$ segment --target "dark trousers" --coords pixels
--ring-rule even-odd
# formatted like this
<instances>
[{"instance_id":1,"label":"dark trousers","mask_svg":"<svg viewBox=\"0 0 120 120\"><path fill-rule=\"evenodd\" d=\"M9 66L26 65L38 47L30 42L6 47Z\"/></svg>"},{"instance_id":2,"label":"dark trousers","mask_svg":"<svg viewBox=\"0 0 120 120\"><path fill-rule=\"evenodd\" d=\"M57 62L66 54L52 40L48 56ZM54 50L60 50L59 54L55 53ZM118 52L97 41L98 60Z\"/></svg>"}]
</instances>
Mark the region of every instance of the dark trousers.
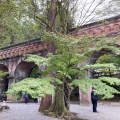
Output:
<instances>
[{"instance_id":1,"label":"dark trousers","mask_svg":"<svg viewBox=\"0 0 120 120\"><path fill-rule=\"evenodd\" d=\"M29 98L25 97L25 103L28 103L28 99Z\"/></svg>"},{"instance_id":2,"label":"dark trousers","mask_svg":"<svg viewBox=\"0 0 120 120\"><path fill-rule=\"evenodd\" d=\"M34 102L37 103L38 102L37 98L34 98Z\"/></svg>"},{"instance_id":3,"label":"dark trousers","mask_svg":"<svg viewBox=\"0 0 120 120\"><path fill-rule=\"evenodd\" d=\"M97 101L92 101L93 107L93 112L97 112Z\"/></svg>"}]
</instances>

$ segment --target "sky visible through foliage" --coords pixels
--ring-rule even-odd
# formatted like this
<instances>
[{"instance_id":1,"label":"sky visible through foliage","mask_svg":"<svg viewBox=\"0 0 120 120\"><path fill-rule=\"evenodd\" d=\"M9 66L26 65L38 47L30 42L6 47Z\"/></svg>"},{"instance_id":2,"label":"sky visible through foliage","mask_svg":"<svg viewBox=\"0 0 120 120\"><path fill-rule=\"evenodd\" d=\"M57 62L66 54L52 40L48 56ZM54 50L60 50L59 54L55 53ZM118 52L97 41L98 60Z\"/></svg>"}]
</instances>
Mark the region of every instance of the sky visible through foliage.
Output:
<instances>
[{"instance_id":1,"label":"sky visible through foliage","mask_svg":"<svg viewBox=\"0 0 120 120\"><path fill-rule=\"evenodd\" d=\"M120 0L78 0L78 9L76 15L76 25L81 25L89 23L87 22L92 22L96 21L101 20L115 16L120 14L120 7L119 9L120 4Z\"/></svg>"}]
</instances>

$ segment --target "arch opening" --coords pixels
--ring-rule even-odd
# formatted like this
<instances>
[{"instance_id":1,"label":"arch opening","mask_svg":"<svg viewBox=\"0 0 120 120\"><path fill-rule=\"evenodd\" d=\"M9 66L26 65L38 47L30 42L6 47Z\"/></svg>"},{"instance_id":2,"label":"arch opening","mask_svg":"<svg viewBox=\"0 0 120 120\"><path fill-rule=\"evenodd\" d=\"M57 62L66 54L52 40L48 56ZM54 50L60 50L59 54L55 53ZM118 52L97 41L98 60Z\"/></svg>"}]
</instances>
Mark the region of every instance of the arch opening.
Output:
<instances>
[{"instance_id":1,"label":"arch opening","mask_svg":"<svg viewBox=\"0 0 120 120\"><path fill-rule=\"evenodd\" d=\"M106 50L101 50L99 51L94 53L90 58L88 63L91 64L99 63L99 64L114 63L116 67L114 68L109 68L111 67L106 68L90 69L89 68L90 78L92 78L94 80L95 78L102 77L102 76L105 77L115 77L120 79L120 58L119 54L118 56L114 54L110 51ZM114 94L114 98L108 99L111 100L116 101L120 99L120 95L118 94ZM119 91L120 91L120 87L115 85L113 85L107 84L110 85L112 87L113 87ZM99 96L100 98L101 101L101 96Z\"/></svg>"},{"instance_id":2,"label":"arch opening","mask_svg":"<svg viewBox=\"0 0 120 120\"><path fill-rule=\"evenodd\" d=\"M0 81L0 94L4 94L8 89L9 81L9 74L8 74L4 76L3 76ZM7 66L6 66L2 64L0 64L0 71L7 72L8 72L8 70Z\"/></svg>"},{"instance_id":3,"label":"arch opening","mask_svg":"<svg viewBox=\"0 0 120 120\"><path fill-rule=\"evenodd\" d=\"M15 82L18 82L30 76L31 70L36 66L33 62L29 62L24 61L20 62L16 68L15 73L14 77L15 75Z\"/></svg>"},{"instance_id":4,"label":"arch opening","mask_svg":"<svg viewBox=\"0 0 120 120\"><path fill-rule=\"evenodd\" d=\"M23 61L21 62L20 62L16 68L15 73L15 82L19 82L24 79L27 78L31 77L36 78L37 78L39 74L38 73L38 66L36 65L32 62L29 62ZM20 93L19 96L19 98L17 98L19 101L24 102L23 97L24 93ZM28 96L29 100L27 101L32 102L33 102L34 99L29 95Z\"/></svg>"}]
</instances>

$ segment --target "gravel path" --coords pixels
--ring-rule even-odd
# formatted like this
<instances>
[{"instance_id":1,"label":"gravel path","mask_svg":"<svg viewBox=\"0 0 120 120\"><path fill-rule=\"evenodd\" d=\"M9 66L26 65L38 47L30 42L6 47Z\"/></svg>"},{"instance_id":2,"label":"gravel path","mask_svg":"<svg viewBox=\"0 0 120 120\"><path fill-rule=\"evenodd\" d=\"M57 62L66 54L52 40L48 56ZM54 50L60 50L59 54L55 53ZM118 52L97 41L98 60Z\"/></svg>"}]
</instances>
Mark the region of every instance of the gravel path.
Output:
<instances>
[{"instance_id":1,"label":"gravel path","mask_svg":"<svg viewBox=\"0 0 120 120\"><path fill-rule=\"evenodd\" d=\"M0 113L0 120L58 120L57 118L53 118L46 116L45 116L38 112L39 104L31 103L26 104L22 103L7 103L10 108L9 110L4 110L1 112ZM106 103L102 104L104 103L98 103L98 109L99 113L93 113L92 110L92 105L86 106L81 106L77 104L71 104L70 108L72 112L74 112L78 113L78 117L79 116L82 118L86 118L88 120L120 120L120 103L116 104L117 103L110 104Z\"/></svg>"},{"instance_id":2,"label":"gravel path","mask_svg":"<svg viewBox=\"0 0 120 120\"><path fill-rule=\"evenodd\" d=\"M0 113L0 120L59 120L57 119L46 116L42 115L39 111L38 113L39 104L33 103L27 103L29 104L21 103L8 103L10 104L6 104L10 107L10 110L4 110L1 112Z\"/></svg>"},{"instance_id":3,"label":"gravel path","mask_svg":"<svg viewBox=\"0 0 120 120\"><path fill-rule=\"evenodd\" d=\"M92 104L89 106L81 106L73 104L71 106L71 111L74 112L79 113L78 117L79 116L82 118L86 118L88 120L120 120L120 103L98 103L98 109L96 109L100 112L98 113L96 113L92 112Z\"/></svg>"}]
</instances>

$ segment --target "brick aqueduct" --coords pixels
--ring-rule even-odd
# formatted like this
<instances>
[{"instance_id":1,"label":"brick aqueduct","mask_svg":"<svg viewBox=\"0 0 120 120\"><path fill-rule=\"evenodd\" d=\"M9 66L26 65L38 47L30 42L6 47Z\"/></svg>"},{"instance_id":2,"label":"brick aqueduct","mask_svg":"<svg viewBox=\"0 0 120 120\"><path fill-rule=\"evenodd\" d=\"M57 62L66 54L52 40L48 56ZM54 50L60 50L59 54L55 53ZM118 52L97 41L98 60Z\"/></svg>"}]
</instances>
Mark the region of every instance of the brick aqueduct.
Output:
<instances>
[{"instance_id":1,"label":"brick aqueduct","mask_svg":"<svg viewBox=\"0 0 120 120\"><path fill-rule=\"evenodd\" d=\"M5 71L9 71L9 77L5 77L3 81L0 84L0 93L2 93L6 91L11 85L11 84L19 81L23 79L24 78L29 77L32 70L35 66L35 64L33 63L29 63L24 60L26 59L24 55L24 54L28 53L35 54L42 56L45 56L48 52L52 52L53 51L50 43L44 43L39 40L41 39L33 39L35 40L28 41L21 43L16 44L2 48L0 48L0 60L1 58L0 65L0 70ZM74 33L75 29L71 29L71 33L76 37L76 36L80 36L86 34L88 34L92 36L97 36L102 34L106 34L109 37L116 37L114 36L120 37L120 16L117 16L109 19L107 19L103 22L96 22L85 25L79 29L78 30L76 33ZM101 52L97 52L92 55L92 57L94 57L97 59L89 59L89 64L93 64L103 53ZM82 101L88 101L90 100L90 96L88 94L87 96L79 90L81 103ZM117 41L119 42L115 44L119 44L117 45L120 46L120 41Z\"/></svg>"}]
</instances>

